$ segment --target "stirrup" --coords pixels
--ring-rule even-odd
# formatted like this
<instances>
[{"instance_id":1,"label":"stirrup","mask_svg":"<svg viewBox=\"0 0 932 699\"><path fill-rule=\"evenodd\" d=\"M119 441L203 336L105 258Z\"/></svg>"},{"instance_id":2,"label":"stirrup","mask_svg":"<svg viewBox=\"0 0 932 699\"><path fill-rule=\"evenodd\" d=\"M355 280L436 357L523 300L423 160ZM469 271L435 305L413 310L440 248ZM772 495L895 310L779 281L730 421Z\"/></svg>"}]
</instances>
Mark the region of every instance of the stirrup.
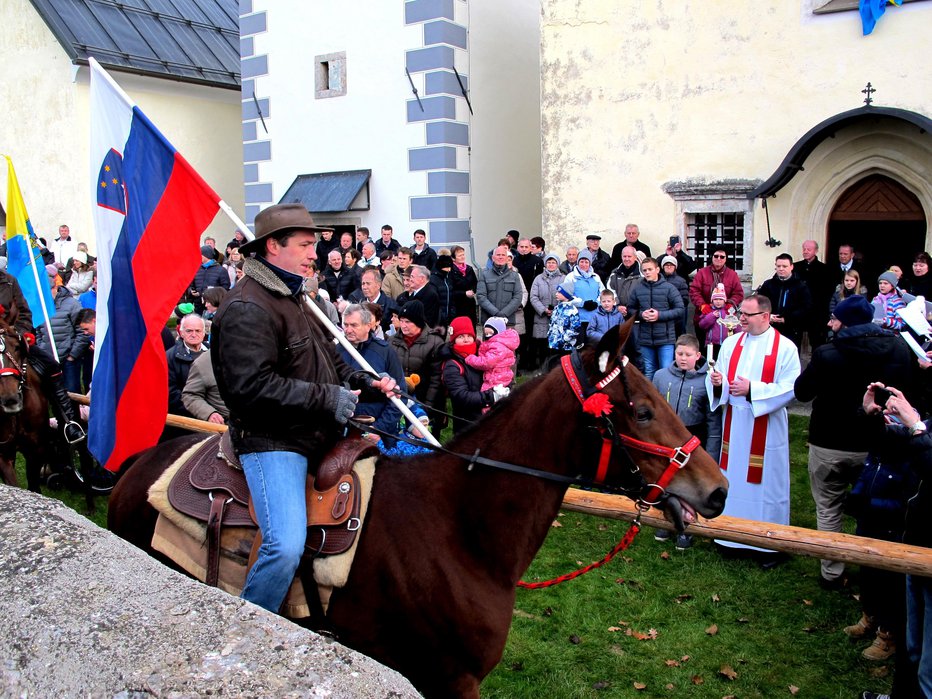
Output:
<instances>
[{"instance_id":1,"label":"stirrup","mask_svg":"<svg viewBox=\"0 0 932 699\"><path fill-rule=\"evenodd\" d=\"M86 439L86 434L80 424L73 420L65 423L62 431L65 441L70 445L76 444ZM69 429L76 434L73 438L69 437Z\"/></svg>"}]
</instances>

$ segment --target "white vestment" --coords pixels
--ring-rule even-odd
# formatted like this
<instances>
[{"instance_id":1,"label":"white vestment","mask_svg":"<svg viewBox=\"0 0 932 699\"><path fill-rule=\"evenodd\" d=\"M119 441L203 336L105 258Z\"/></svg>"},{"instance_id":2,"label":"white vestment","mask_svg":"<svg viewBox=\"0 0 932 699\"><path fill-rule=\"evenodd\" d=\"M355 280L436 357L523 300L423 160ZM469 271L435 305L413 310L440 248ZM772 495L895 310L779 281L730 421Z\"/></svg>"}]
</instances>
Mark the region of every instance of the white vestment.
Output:
<instances>
[{"instance_id":1,"label":"white vestment","mask_svg":"<svg viewBox=\"0 0 932 699\"><path fill-rule=\"evenodd\" d=\"M725 375L720 394L716 397L711 381L711 371L707 376L706 383L712 410L727 405L723 413L723 450L728 449L726 476L730 482L724 513L729 516L788 525L789 521L789 501L790 491L788 421L786 406L794 397L794 384L801 371L797 348L793 342L780 335L772 382L765 383L761 380L767 358L774 346L775 330L769 327L762 335L754 336L742 332L727 338L722 344L715 370ZM755 418L767 415L761 482L748 482L749 468ZM729 368L733 357L741 344L735 375L750 380L750 397L730 395L728 387ZM767 550L717 539L717 543L731 547ZM727 417L729 409L732 414L729 426Z\"/></svg>"}]
</instances>

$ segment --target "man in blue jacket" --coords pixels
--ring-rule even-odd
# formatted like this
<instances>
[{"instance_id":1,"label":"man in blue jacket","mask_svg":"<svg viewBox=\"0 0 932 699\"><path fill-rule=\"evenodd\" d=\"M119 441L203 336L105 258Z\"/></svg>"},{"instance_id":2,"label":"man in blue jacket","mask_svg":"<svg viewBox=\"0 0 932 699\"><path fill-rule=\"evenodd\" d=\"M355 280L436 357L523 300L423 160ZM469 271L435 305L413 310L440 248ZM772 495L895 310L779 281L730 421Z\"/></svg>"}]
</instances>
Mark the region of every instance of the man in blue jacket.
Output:
<instances>
[{"instance_id":1,"label":"man in blue jacket","mask_svg":"<svg viewBox=\"0 0 932 699\"><path fill-rule=\"evenodd\" d=\"M366 308L358 304L350 304L343 312L342 326L347 340L351 343L378 374L387 374L399 385L403 385L404 375L399 358L393 349L384 341L369 335L373 317ZM401 413L394 403L382 394L372 400L361 400L356 407L355 414L373 417L375 421L372 426L382 431L394 434L398 431ZM341 345L338 352L349 366L358 369L362 369ZM373 433L363 436L376 443L381 439L380 435Z\"/></svg>"}]
</instances>

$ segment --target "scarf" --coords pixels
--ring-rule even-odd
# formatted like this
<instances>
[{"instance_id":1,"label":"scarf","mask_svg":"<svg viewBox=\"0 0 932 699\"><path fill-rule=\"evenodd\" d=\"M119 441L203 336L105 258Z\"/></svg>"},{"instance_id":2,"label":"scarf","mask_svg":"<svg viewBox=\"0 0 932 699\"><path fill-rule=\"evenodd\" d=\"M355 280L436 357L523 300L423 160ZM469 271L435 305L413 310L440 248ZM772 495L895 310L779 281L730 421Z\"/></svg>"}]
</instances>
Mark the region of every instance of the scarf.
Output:
<instances>
[{"instance_id":1,"label":"scarf","mask_svg":"<svg viewBox=\"0 0 932 699\"><path fill-rule=\"evenodd\" d=\"M454 262L454 267L459 271L460 275L461 273L464 277L466 273L467 263L462 263L462 264Z\"/></svg>"},{"instance_id":2,"label":"scarf","mask_svg":"<svg viewBox=\"0 0 932 699\"><path fill-rule=\"evenodd\" d=\"M292 295L296 295L303 291L303 286L305 278L299 275L289 272L274 265L267 261L264 257L258 255L254 258L262 263L280 279L288 288Z\"/></svg>"},{"instance_id":3,"label":"scarf","mask_svg":"<svg viewBox=\"0 0 932 699\"><path fill-rule=\"evenodd\" d=\"M477 349L477 344L474 340L472 343L464 344L454 344L452 347L454 353L464 358L475 354Z\"/></svg>"}]
</instances>

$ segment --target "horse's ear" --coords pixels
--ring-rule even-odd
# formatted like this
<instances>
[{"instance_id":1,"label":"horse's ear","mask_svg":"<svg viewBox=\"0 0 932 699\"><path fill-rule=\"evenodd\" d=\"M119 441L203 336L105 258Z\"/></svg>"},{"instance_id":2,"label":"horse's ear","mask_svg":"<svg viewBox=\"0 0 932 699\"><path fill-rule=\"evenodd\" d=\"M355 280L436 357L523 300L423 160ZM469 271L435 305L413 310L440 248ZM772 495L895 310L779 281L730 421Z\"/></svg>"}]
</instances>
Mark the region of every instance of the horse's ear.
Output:
<instances>
[{"instance_id":1,"label":"horse's ear","mask_svg":"<svg viewBox=\"0 0 932 699\"><path fill-rule=\"evenodd\" d=\"M634 323L634 315L624 323L608 330L599 341L596 347L595 355L599 372L605 375L614 365L615 361L620 359L623 353L624 347L631 333Z\"/></svg>"}]
</instances>

